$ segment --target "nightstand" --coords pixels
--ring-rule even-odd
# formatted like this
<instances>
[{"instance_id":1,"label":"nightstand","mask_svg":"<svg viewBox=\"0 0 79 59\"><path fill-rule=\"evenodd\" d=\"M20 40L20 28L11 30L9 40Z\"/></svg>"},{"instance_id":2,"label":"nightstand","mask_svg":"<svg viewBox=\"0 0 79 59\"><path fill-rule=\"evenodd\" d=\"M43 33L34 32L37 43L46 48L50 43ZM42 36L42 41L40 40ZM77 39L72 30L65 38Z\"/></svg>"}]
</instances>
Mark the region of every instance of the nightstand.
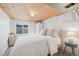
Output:
<instances>
[{"instance_id":1,"label":"nightstand","mask_svg":"<svg viewBox=\"0 0 79 59\"><path fill-rule=\"evenodd\" d=\"M71 48L72 51L72 55L76 56L75 55L75 48L77 48L77 44L71 43L65 43L65 47L64 52L65 53L67 46Z\"/></svg>"}]
</instances>

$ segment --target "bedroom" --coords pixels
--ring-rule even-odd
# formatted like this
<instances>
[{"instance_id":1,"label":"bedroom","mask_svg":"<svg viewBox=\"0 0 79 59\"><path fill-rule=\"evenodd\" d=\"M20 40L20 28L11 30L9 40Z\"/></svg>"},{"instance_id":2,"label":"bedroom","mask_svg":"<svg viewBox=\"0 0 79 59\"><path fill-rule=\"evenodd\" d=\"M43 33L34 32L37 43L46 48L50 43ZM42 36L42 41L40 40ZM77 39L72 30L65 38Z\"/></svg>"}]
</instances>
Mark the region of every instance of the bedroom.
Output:
<instances>
[{"instance_id":1,"label":"bedroom","mask_svg":"<svg viewBox=\"0 0 79 59\"><path fill-rule=\"evenodd\" d=\"M1 26L0 33L0 55L3 56L48 56L46 55L55 56L53 55L58 56L58 55L61 56L66 55L71 56L69 55L73 56L74 55L79 56L79 51L78 53L79 49L78 47L79 41L78 42L79 35L78 37L79 33L78 34L79 30L79 4L77 3L0 3L0 28ZM67 48L66 46L67 44Z\"/></svg>"}]
</instances>

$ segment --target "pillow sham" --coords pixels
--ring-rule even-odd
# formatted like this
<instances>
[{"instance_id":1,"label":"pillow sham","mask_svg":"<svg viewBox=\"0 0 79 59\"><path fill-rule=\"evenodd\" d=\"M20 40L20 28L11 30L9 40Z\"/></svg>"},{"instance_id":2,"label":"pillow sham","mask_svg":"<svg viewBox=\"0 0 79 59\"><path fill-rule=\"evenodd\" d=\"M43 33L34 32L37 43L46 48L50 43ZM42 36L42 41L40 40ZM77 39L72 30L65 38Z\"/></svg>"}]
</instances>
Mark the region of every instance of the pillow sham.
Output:
<instances>
[{"instance_id":1,"label":"pillow sham","mask_svg":"<svg viewBox=\"0 0 79 59\"><path fill-rule=\"evenodd\" d=\"M56 35L55 29L51 29L47 31L47 36L50 36L55 37Z\"/></svg>"},{"instance_id":2,"label":"pillow sham","mask_svg":"<svg viewBox=\"0 0 79 59\"><path fill-rule=\"evenodd\" d=\"M46 36L47 34L48 29L45 29L41 31L41 35Z\"/></svg>"}]
</instances>

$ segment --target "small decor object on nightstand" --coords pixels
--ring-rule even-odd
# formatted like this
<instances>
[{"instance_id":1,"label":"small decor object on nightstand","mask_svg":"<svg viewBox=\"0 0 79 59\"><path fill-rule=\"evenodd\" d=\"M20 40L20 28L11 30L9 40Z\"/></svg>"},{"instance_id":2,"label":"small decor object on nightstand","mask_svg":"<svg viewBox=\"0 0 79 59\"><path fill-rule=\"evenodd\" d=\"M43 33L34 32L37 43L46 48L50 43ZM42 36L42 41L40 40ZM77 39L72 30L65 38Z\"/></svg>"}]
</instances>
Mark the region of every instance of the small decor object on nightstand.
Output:
<instances>
[{"instance_id":1,"label":"small decor object on nightstand","mask_svg":"<svg viewBox=\"0 0 79 59\"><path fill-rule=\"evenodd\" d=\"M67 42L72 43L74 42L73 39L68 39L70 40Z\"/></svg>"},{"instance_id":2,"label":"small decor object on nightstand","mask_svg":"<svg viewBox=\"0 0 79 59\"><path fill-rule=\"evenodd\" d=\"M12 31L11 33L10 31L8 41L8 46L10 47L14 45L15 41L15 35Z\"/></svg>"}]
</instances>

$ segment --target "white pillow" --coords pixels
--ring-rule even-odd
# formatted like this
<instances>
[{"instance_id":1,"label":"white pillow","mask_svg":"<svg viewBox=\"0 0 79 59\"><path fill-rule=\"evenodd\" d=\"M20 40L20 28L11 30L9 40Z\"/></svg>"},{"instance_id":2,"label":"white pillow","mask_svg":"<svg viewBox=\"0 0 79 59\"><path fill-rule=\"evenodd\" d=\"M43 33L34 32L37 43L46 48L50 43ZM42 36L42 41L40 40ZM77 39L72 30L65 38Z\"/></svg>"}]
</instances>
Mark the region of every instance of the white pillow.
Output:
<instances>
[{"instance_id":1,"label":"white pillow","mask_svg":"<svg viewBox=\"0 0 79 59\"><path fill-rule=\"evenodd\" d=\"M60 45L61 45L61 40L58 34L58 31L56 29L52 29L47 31L47 36L50 36L56 38L55 40L57 40L57 44Z\"/></svg>"},{"instance_id":2,"label":"white pillow","mask_svg":"<svg viewBox=\"0 0 79 59\"><path fill-rule=\"evenodd\" d=\"M47 31L47 36L57 37L56 36L57 34L55 29L51 29Z\"/></svg>"},{"instance_id":3,"label":"white pillow","mask_svg":"<svg viewBox=\"0 0 79 59\"><path fill-rule=\"evenodd\" d=\"M41 31L41 35L46 36L47 34L48 29L45 29Z\"/></svg>"}]
</instances>

